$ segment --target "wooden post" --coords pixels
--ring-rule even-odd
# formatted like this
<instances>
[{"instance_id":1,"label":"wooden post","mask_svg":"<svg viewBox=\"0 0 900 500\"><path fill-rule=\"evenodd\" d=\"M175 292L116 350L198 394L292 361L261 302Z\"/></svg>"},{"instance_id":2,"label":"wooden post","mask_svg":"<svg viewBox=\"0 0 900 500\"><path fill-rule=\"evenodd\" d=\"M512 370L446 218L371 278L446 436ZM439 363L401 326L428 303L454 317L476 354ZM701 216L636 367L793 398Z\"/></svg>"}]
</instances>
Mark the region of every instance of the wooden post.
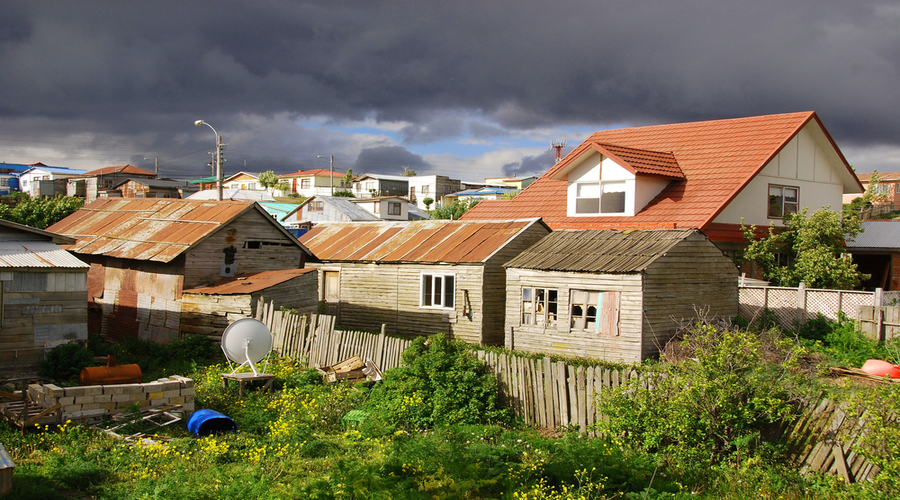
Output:
<instances>
[{"instance_id":1,"label":"wooden post","mask_svg":"<svg viewBox=\"0 0 900 500\"><path fill-rule=\"evenodd\" d=\"M800 282L798 288L797 292L798 294L797 299L798 319L799 325L805 323L806 315L806 286L804 282Z\"/></svg>"},{"instance_id":2,"label":"wooden post","mask_svg":"<svg viewBox=\"0 0 900 500\"><path fill-rule=\"evenodd\" d=\"M877 307L882 306L884 306L883 289L881 288L877 288L875 289L874 298L874 303L873 305Z\"/></svg>"}]
</instances>

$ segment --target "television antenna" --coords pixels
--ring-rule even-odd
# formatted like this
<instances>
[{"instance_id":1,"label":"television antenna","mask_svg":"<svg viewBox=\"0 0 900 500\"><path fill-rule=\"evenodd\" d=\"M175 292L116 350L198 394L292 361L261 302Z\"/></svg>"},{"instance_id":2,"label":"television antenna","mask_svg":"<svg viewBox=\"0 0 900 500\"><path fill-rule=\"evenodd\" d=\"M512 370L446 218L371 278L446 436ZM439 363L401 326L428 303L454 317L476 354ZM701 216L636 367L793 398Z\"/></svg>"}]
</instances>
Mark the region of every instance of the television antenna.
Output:
<instances>
[{"instance_id":1,"label":"television antenna","mask_svg":"<svg viewBox=\"0 0 900 500\"><path fill-rule=\"evenodd\" d=\"M556 162L558 162L562 159L561 151L566 145L566 140L563 138L555 140L551 140L551 147L556 150Z\"/></svg>"},{"instance_id":2,"label":"television antenna","mask_svg":"<svg viewBox=\"0 0 900 500\"><path fill-rule=\"evenodd\" d=\"M261 376L255 365L265 358L264 373L267 368L269 358L273 345L273 340L270 330L261 322L252 318L242 318L230 324L223 332L221 342L221 348L227 359L234 375L242 366L249 366L255 376ZM232 362L240 364L236 367L232 366Z\"/></svg>"}]
</instances>

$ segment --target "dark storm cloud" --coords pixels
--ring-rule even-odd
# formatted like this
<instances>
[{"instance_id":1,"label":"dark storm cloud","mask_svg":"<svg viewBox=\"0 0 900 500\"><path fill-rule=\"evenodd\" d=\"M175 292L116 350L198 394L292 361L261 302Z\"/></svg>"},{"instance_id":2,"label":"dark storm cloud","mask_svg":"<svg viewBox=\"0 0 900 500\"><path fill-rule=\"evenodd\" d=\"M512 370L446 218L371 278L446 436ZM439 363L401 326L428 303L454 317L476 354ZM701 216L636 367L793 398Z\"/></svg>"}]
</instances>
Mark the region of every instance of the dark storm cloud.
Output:
<instances>
[{"instance_id":1,"label":"dark storm cloud","mask_svg":"<svg viewBox=\"0 0 900 500\"><path fill-rule=\"evenodd\" d=\"M533 156L524 156L520 162L509 163L502 166L502 172L504 176L528 177L533 175L538 176L544 173L548 168L554 164L556 155L555 151L551 148L539 155ZM563 156L568 152L571 148L563 149Z\"/></svg>"},{"instance_id":2,"label":"dark storm cloud","mask_svg":"<svg viewBox=\"0 0 900 500\"><path fill-rule=\"evenodd\" d=\"M488 124L468 128L474 135L494 126L509 130L576 125L595 127L710 119L816 109L839 144L896 144L900 135L898 79L900 75L900 10L895 3L767 0L753 2L690 0L681 2L572 0L549 3L535 0L510 2L310 1L258 0L254 2L159 1L146 4L127 2L4 2L0 12L0 133L35 138L47 133L35 119L51 119L75 134L145 134L146 149L175 148L178 153L204 147L202 134L185 130L196 117L233 127L229 134L253 136L258 148L275 148L289 137L289 130L255 135L236 124L239 116L327 117L334 120L373 118L377 121L409 123L398 134L404 144L417 145L465 134L464 114L482 117ZM294 152L270 155L273 162L288 168L301 163Z\"/></svg>"},{"instance_id":3,"label":"dark storm cloud","mask_svg":"<svg viewBox=\"0 0 900 500\"><path fill-rule=\"evenodd\" d=\"M421 174L430 166L421 156L415 154L400 146L380 146L362 150L359 155L353 167L353 172L364 173L375 173L393 175L402 175L405 167Z\"/></svg>"}]
</instances>

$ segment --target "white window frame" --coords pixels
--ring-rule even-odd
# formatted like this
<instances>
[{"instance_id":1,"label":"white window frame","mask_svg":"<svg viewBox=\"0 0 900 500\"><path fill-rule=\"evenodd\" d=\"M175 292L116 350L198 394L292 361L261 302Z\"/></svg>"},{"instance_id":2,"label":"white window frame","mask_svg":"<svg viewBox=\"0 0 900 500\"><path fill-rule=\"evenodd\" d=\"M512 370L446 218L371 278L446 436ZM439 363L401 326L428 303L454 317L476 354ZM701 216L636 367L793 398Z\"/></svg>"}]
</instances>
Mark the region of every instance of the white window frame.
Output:
<instances>
[{"instance_id":1,"label":"white window frame","mask_svg":"<svg viewBox=\"0 0 900 500\"><path fill-rule=\"evenodd\" d=\"M455 309L456 275L452 273L426 273L422 272L420 276L420 291L419 295L420 301L420 307L424 308L445 309ZM447 284L448 277L452 282L450 285L451 289L448 295ZM450 305L446 304L448 296L452 302ZM438 287L442 290L438 293L434 293Z\"/></svg>"},{"instance_id":2,"label":"white window frame","mask_svg":"<svg viewBox=\"0 0 900 500\"><path fill-rule=\"evenodd\" d=\"M800 203L799 198L799 194L800 188L797 186L791 186L775 184L769 184L767 194L766 205L767 217L770 219L782 219L788 214L795 214L799 212ZM771 210L772 206L773 189L780 190L781 207L780 215L773 215ZM787 202L786 199L785 190L794 190L796 193L796 202ZM791 205L792 211L788 211L788 205Z\"/></svg>"},{"instance_id":3,"label":"white window frame","mask_svg":"<svg viewBox=\"0 0 900 500\"><path fill-rule=\"evenodd\" d=\"M388 202L388 215L394 215L398 216L402 214L402 208L400 202Z\"/></svg>"},{"instance_id":4,"label":"white window frame","mask_svg":"<svg viewBox=\"0 0 900 500\"><path fill-rule=\"evenodd\" d=\"M575 214L580 216L589 215L623 215L627 213L627 200L628 186L626 180L595 180L593 181L581 181L575 183ZM622 193L622 202L620 211L604 211L603 198L603 192L616 193ZM597 207L597 211L579 211L579 200L596 200ZM588 195L582 195L582 188L592 188L596 191L596 196L593 192ZM606 190L616 188L615 192Z\"/></svg>"}]
</instances>

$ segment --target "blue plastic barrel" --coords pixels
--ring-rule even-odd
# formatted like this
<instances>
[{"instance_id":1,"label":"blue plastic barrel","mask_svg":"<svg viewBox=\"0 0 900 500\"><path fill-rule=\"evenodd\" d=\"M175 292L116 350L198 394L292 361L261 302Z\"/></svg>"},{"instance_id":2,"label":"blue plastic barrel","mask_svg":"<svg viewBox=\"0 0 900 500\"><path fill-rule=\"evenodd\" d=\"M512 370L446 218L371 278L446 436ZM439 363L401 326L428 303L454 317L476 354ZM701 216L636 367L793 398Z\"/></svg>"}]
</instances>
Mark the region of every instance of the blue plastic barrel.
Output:
<instances>
[{"instance_id":1,"label":"blue plastic barrel","mask_svg":"<svg viewBox=\"0 0 900 500\"><path fill-rule=\"evenodd\" d=\"M188 430L194 434L200 437L227 432L237 432L237 425L231 418L213 410L204 409L196 411L192 414L187 423Z\"/></svg>"}]
</instances>

